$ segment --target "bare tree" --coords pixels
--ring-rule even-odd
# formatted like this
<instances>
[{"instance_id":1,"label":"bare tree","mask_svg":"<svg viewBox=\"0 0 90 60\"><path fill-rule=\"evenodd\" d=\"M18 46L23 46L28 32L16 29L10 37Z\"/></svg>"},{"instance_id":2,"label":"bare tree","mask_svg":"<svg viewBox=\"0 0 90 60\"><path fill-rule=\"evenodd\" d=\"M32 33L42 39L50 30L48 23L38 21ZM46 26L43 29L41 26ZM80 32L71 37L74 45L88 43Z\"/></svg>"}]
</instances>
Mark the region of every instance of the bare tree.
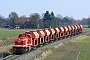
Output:
<instances>
[{"instance_id":1,"label":"bare tree","mask_svg":"<svg viewBox=\"0 0 90 60\"><path fill-rule=\"evenodd\" d=\"M38 13L34 13L30 14L30 24L32 25L29 25L33 28L39 28L39 24L40 16Z\"/></svg>"},{"instance_id":2,"label":"bare tree","mask_svg":"<svg viewBox=\"0 0 90 60\"><path fill-rule=\"evenodd\" d=\"M18 16L16 12L12 12L9 14L9 18L11 21L11 23L10 23L13 29L15 28L15 20Z\"/></svg>"}]
</instances>

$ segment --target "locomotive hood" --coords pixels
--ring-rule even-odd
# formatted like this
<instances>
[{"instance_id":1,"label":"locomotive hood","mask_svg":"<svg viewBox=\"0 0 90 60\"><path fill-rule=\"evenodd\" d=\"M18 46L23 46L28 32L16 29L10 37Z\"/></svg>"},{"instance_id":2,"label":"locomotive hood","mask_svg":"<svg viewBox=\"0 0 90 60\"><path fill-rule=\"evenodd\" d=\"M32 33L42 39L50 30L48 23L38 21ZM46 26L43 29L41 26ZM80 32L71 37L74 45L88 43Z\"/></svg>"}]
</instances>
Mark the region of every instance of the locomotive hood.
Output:
<instances>
[{"instance_id":1,"label":"locomotive hood","mask_svg":"<svg viewBox=\"0 0 90 60\"><path fill-rule=\"evenodd\" d=\"M18 38L14 41L14 42L13 46L18 47L24 47L28 45L27 42L28 42L28 38L24 37L20 37Z\"/></svg>"}]
</instances>

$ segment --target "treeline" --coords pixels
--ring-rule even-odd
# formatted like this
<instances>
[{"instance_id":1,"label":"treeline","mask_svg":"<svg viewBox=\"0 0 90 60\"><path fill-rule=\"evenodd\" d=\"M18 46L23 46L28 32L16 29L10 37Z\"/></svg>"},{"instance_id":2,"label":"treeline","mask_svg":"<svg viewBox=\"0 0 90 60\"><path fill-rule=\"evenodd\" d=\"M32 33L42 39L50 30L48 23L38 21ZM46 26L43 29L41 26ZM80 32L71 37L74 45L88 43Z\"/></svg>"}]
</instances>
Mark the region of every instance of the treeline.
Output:
<instances>
[{"instance_id":1,"label":"treeline","mask_svg":"<svg viewBox=\"0 0 90 60\"><path fill-rule=\"evenodd\" d=\"M79 23L78 23L77 19L76 21L73 17L67 17L69 16L64 17L59 14L55 16L54 12L52 12L46 11L46 12L41 14L41 15L37 13L31 13L28 18L29 18L31 19L27 21L27 19L24 23L16 21L19 22L17 24L16 22L15 20L18 18L21 18L17 16L19 15L15 12L11 12L6 20L1 14L0 19L0 27L10 26L7 28L11 28L14 29L16 25L18 25L21 29L25 28L29 29L30 28L35 28L33 29L40 28L46 28L55 27L69 25L71 25L82 23L79 21ZM26 15L22 16L22 17L26 17L24 16Z\"/></svg>"}]
</instances>

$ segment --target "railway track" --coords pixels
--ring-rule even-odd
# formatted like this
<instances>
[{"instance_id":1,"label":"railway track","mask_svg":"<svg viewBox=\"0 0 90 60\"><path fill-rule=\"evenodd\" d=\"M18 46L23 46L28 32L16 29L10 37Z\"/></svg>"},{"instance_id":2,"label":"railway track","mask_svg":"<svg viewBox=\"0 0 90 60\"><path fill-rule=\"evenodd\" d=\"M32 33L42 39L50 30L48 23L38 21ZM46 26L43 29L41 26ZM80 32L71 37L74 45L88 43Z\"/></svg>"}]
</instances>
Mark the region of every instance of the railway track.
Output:
<instances>
[{"instance_id":1,"label":"railway track","mask_svg":"<svg viewBox=\"0 0 90 60\"><path fill-rule=\"evenodd\" d=\"M88 32L90 31L88 31L81 33L81 34L70 37L56 41L57 42L53 42L49 44L42 47L35 49L37 50L32 50L31 52L20 55L10 55L2 59L5 60L24 60L22 59L26 60L30 60L30 58L31 58L40 52L42 52L42 49L47 48L51 48L56 45L60 43L64 43L68 42L72 39L79 36L84 35L88 35L89 33Z\"/></svg>"},{"instance_id":2,"label":"railway track","mask_svg":"<svg viewBox=\"0 0 90 60\"><path fill-rule=\"evenodd\" d=\"M4 58L2 59L5 60L13 60L19 57L21 55L10 55Z\"/></svg>"}]
</instances>

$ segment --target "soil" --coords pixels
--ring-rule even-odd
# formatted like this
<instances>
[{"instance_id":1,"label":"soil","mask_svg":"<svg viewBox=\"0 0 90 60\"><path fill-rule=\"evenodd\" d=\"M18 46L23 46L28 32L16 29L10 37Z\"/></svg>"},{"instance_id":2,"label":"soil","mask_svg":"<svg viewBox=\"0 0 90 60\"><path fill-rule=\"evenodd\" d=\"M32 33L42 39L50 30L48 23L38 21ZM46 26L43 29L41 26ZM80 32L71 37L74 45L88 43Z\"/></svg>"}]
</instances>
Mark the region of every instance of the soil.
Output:
<instances>
[{"instance_id":1,"label":"soil","mask_svg":"<svg viewBox=\"0 0 90 60\"><path fill-rule=\"evenodd\" d=\"M1 40L0 41L0 52L3 50L7 51L9 48L7 47L10 47L14 41L16 37L12 37L8 38L4 38Z\"/></svg>"}]
</instances>

